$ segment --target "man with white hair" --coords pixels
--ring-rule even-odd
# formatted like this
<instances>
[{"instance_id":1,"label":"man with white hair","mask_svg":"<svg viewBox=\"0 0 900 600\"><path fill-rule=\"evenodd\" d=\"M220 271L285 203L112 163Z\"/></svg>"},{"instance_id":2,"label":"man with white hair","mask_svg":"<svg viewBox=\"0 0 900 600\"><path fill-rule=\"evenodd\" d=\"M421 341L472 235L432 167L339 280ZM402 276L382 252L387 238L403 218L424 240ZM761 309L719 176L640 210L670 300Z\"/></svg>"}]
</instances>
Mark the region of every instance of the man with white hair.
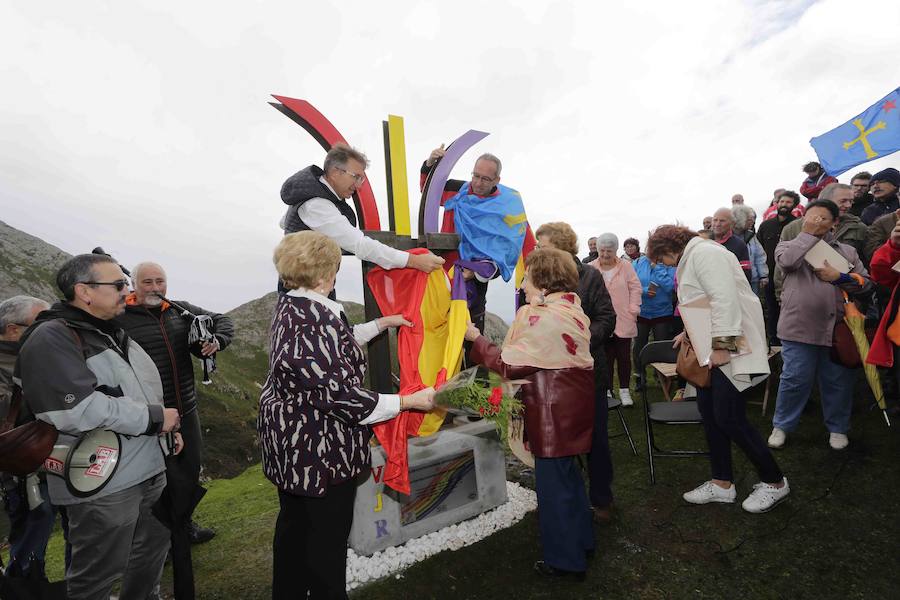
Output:
<instances>
[{"instance_id":1,"label":"man with white hair","mask_svg":"<svg viewBox=\"0 0 900 600\"><path fill-rule=\"evenodd\" d=\"M191 325L191 318L164 299L167 293L167 276L162 266L153 262L142 262L132 269L133 292L126 297L125 312L117 318L117 323L148 353L158 369L163 386L165 407L176 408L181 416L181 431L186 447L179 455L166 457L166 469L168 484L163 499L171 504L169 508L180 516L172 528L173 560L177 590L184 573L190 573L190 543L201 543L210 540L216 533L211 529L200 527L190 519L194 505L205 492L198 486L202 459L202 438L195 391L192 354L199 358L210 357L230 344L234 330L231 318L182 301L176 301L177 305L186 309L195 315L209 315L212 319L212 341L189 344L188 336ZM189 579L192 590L192 575Z\"/></svg>"},{"instance_id":2,"label":"man with white hair","mask_svg":"<svg viewBox=\"0 0 900 600\"><path fill-rule=\"evenodd\" d=\"M744 205L744 197L740 194L734 194L731 199L731 202L733 206L742 205Z\"/></svg>"},{"instance_id":3,"label":"man with white hair","mask_svg":"<svg viewBox=\"0 0 900 600\"><path fill-rule=\"evenodd\" d=\"M746 243L750 259L751 269L751 287L755 293L759 294L761 288L768 284L769 273L766 253L756 235L755 227L756 213L751 207L742 204L731 207L735 222L733 228L734 234Z\"/></svg>"},{"instance_id":4,"label":"man with white hair","mask_svg":"<svg viewBox=\"0 0 900 600\"><path fill-rule=\"evenodd\" d=\"M30 510L26 492L26 479L0 472L5 506L10 522L8 538L10 549L9 563L6 572L10 576L44 576L43 566L46 548L55 520L55 508L50 504L46 481L42 475L38 479L42 502ZM13 371L19 351L19 340L26 329L32 324L39 313L49 308L49 304L44 300L19 294L0 303L0 420L7 418L10 412L14 393ZM11 409L18 414L20 406ZM37 477L37 473L28 477Z\"/></svg>"},{"instance_id":5,"label":"man with white hair","mask_svg":"<svg viewBox=\"0 0 900 600\"><path fill-rule=\"evenodd\" d=\"M714 239L725 247L735 255L749 282L750 282L752 277L749 253L746 243L741 239L734 235L734 229L735 219L731 209L725 208L720 208L714 213L712 221L712 230Z\"/></svg>"}]
</instances>

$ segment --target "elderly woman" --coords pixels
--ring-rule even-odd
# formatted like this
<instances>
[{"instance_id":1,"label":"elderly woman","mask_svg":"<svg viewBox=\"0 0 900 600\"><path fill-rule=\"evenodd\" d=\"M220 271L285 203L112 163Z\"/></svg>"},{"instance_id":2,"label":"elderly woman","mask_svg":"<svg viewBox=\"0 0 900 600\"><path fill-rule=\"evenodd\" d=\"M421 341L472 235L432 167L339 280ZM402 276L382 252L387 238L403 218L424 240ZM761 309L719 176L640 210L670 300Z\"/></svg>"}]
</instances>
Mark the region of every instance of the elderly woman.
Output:
<instances>
[{"instance_id":1,"label":"elderly woman","mask_svg":"<svg viewBox=\"0 0 900 600\"><path fill-rule=\"evenodd\" d=\"M534 567L539 574L550 577L567 576L583 579L587 566L587 555L594 550L591 513L582 478L574 457L591 449L595 400L593 362L590 352L590 321L581 308L581 302L576 292L579 281L572 254L555 249L543 248L531 253L527 259L524 286L527 304L520 308L500 351L470 323L465 338L473 343L470 358L507 378L529 380L520 392L525 408L525 434L535 458L535 478L539 509L538 513L543 559L535 562Z\"/></svg>"},{"instance_id":2,"label":"elderly woman","mask_svg":"<svg viewBox=\"0 0 900 600\"><path fill-rule=\"evenodd\" d=\"M598 259L588 264L599 270L603 276L617 316L614 334L606 343L605 348L610 384L612 389L614 368L618 365L619 399L625 407L633 404L629 388L631 373L631 341L637 334L637 318L640 312L642 291L640 282L631 263L615 256L618 246L618 239L613 233L603 233L597 238Z\"/></svg>"},{"instance_id":3,"label":"elderly woman","mask_svg":"<svg viewBox=\"0 0 900 600\"><path fill-rule=\"evenodd\" d=\"M762 311L758 297L754 294L734 254L717 242L703 239L686 227L665 224L655 230L648 241L647 254L650 259L677 268L677 296L680 305L706 300L710 307L710 340L690 339L696 348L712 347L709 359L710 387L698 389L698 403L710 453L712 479L682 496L686 501L695 504L736 502L736 491L733 481L731 442L737 444L757 470L761 479L742 504L743 509L752 513L766 512L786 498L789 492L788 483L759 433L751 426L746 417L746 401L741 393L769 373L768 355ZM684 333L675 338L676 347L682 343Z\"/></svg>"},{"instance_id":4,"label":"elderly woman","mask_svg":"<svg viewBox=\"0 0 900 600\"><path fill-rule=\"evenodd\" d=\"M589 456L589 475L590 483L589 496L595 520L600 523L610 522L613 499L611 487L613 472L608 439L608 416L606 392L608 388L608 378L603 348L605 342L612 333L615 326L616 315L602 276L595 270L577 259L578 240L572 227L563 221L541 225L536 232L537 247L542 248L552 248L565 251L572 255L579 277L577 292L584 312L590 320L591 343L590 348L594 363L595 385L595 403L593 439Z\"/></svg>"},{"instance_id":5,"label":"elderly woman","mask_svg":"<svg viewBox=\"0 0 900 600\"><path fill-rule=\"evenodd\" d=\"M410 325L400 316L390 316L350 328L340 304L328 298L333 288L341 257L339 245L314 230L287 234L275 250L274 261L280 277L289 291L278 299L272 323L268 375L261 393L258 424L264 474L277 486L280 504L273 542L273 598L306 598L345 598L346 548L352 521L357 476L370 466L370 424L395 417L401 410L431 410L434 391L429 388L408 396L381 394L363 388L366 362L361 346L388 326Z\"/></svg>"},{"instance_id":6,"label":"elderly woman","mask_svg":"<svg viewBox=\"0 0 900 600\"><path fill-rule=\"evenodd\" d=\"M818 383L825 425L829 433L829 444L832 449L841 450L847 448L856 371L832 360L833 333L837 324L844 321L844 293L863 297L871 293L872 285L867 272L854 247L835 240L832 230L839 217L839 208L830 200L817 200L808 204L800 233L796 238L779 242L775 250L775 263L785 273L777 332L782 344L783 371L781 375L773 420L773 430L768 440L769 447L780 448L785 445L787 434L795 430L808 401L814 381ZM850 273L842 273L826 263L823 269L814 269L805 259L806 254L821 241L827 244L846 260L850 267Z\"/></svg>"}]
</instances>

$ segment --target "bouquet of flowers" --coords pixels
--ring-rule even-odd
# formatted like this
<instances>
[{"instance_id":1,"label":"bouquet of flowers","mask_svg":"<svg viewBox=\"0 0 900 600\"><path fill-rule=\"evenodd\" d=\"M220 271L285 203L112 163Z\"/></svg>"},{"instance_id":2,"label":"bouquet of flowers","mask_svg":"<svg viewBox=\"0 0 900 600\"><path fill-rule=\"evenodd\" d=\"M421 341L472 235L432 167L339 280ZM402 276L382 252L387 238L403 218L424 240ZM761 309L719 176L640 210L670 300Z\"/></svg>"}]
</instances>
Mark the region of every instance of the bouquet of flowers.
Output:
<instances>
[{"instance_id":1,"label":"bouquet of flowers","mask_svg":"<svg viewBox=\"0 0 900 600\"><path fill-rule=\"evenodd\" d=\"M473 367L460 372L445 383L435 394L435 404L451 408L459 408L493 422L497 429L502 443L506 442L511 418L521 415L525 406L514 395L525 381L505 381L501 376L482 367Z\"/></svg>"}]
</instances>

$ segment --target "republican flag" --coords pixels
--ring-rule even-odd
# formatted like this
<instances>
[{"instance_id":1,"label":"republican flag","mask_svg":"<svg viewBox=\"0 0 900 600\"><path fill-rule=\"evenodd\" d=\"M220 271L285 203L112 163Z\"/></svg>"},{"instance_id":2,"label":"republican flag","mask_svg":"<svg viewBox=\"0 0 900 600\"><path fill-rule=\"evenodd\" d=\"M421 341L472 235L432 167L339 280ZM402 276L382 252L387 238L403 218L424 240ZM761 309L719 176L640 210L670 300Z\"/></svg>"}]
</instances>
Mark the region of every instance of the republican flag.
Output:
<instances>
[{"instance_id":1,"label":"republican flag","mask_svg":"<svg viewBox=\"0 0 900 600\"><path fill-rule=\"evenodd\" d=\"M438 387L458 372L461 364L463 340L469 318L464 285L454 284L452 295L450 281L444 270L438 269L429 274L410 268L387 270L377 267L368 272L367 282L383 315L403 314L414 326L399 328L397 349L400 368L400 395L409 394L430 386ZM384 481L386 485L406 495L410 494L407 445L407 436L426 436L435 433L443 422L446 411L440 407L430 412L404 411L393 419L373 425L373 429L386 454ZM410 253L427 253L425 248L410 249ZM453 278L462 282L462 276Z\"/></svg>"}]
</instances>

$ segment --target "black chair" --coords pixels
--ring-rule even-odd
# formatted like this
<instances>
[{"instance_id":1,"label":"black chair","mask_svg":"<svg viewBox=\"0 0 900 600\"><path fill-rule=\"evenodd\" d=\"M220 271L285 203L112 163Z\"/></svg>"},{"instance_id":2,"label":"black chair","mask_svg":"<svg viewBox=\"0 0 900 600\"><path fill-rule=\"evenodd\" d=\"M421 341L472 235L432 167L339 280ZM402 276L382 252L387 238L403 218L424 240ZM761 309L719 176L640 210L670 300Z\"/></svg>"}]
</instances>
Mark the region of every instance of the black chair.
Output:
<instances>
[{"instance_id":1,"label":"black chair","mask_svg":"<svg viewBox=\"0 0 900 600\"><path fill-rule=\"evenodd\" d=\"M643 402L645 427L647 439L650 480L652 484L656 482L654 457L686 457L709 456L709 452L692 450L663 450L657 447L653 430L654 425L702 425L702 418L698 410L697 401L689 401L671 402L667 401L650 403L648 399L648 387L646 384L640 392ZM675 363L677 359L677 350L672 347L673 340L663 340L649 343L641 350L639 367L642 373L646 373L646 367L653 363Z\"/></svg>"},{"instance_id":2,"label":"black chair","mask_svg":"<svg viewBox=\"0 0 900 600\"><path fill-rule=\"evenodd\" d=\"M608 396L607 399L608 411L616 410L620 420L623 431L624 432L613 436L608 436L612 438L625 435L629 442L634 455L637 456L636 447L625 420L622 410L622 404L620 400L613 396Z\"/></svg>"}]
</instances>

